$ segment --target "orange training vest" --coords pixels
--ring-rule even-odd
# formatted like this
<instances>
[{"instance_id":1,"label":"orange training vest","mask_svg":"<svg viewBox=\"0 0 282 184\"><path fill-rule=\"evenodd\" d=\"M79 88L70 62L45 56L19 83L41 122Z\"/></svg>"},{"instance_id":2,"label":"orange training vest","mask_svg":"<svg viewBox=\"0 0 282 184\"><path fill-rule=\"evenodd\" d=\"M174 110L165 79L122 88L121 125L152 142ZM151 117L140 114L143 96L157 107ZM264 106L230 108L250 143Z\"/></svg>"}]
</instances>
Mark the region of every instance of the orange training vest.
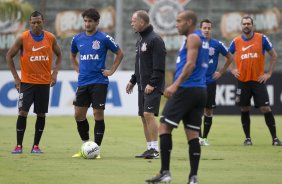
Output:
<instances>
[{"instance_id":1,"label":"orange training vest","mask_svg":"<svg viewBox=\"0 0 282 184\"><path fill-rule=\"evenodd\" d=\"M236 66L238 70L240 73L240 75L238 79L239 80L243 82L252 81L257 81L259 76L264 74L264 58L262 44L262 34L258 33L254 33L253 39L252 37L251 40L246 41L241 38L241 35L236 37L234 40L235 44L235 56Z\"/></svg>"},{"instance_id":2,"label":"orange training vest","mask_svg":"<svg viewBox=\"0 0 282 184\"><path fill-rule=\"evenodd\" d=\"M44 39L39 42L35 41L32 37L30 31L26 31L22 33L23 49L20 56L21 74L21 82L36 84L50 84L51 82L52 55L53 51L52 49L54 38L53 34L49 32L45 31L44 32Z\"/></svg>"}]
</instances>

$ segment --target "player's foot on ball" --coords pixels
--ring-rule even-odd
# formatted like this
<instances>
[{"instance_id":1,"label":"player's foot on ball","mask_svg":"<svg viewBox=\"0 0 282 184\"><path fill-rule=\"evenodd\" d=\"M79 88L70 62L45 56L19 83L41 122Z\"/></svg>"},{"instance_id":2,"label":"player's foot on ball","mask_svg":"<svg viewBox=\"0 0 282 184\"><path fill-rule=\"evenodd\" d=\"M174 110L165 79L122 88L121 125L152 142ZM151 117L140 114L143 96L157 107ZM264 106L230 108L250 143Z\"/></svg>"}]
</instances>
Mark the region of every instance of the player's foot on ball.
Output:
<instances>
[{"instance_id":1,"label":"player's foot on ball","mask_svg":"<svg viewBox=\"0 0 282 184\"><path fill-rule=\"evenodd\" d=\"M82 157L82 155L80 151L79 152L74 154L75 155L72 155L73 158L77 158Z\"/></svg>"},{"instance_id":2,"label":"player's foot on ball","mask_svg":"<svg viewBox=\"0 0 282 184\"><path fill-rule=\"evenodd\" d=\"M97 159L101 159L102 158L100 154L95 157Z\"/></svg>"}]
</instances>

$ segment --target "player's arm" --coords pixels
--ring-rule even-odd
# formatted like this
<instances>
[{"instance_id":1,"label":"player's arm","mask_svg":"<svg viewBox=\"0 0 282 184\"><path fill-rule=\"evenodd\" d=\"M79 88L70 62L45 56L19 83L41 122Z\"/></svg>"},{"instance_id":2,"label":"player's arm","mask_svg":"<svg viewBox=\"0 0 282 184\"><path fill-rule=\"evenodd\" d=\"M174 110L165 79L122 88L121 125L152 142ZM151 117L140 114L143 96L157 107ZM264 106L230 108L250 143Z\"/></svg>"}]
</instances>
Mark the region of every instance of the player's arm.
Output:
<instances>
[{"instance_id":1,"label":"player's arm","mask_svg":"<svg viewBox=\"0 0 282 184\"><path fill-rule=\"evenodd\" d=\"M214 73L213 77L215 80L219 79L231 64L233 61L233 56L229 51L225 57L225 63L223 67L217 72Z\"/></svg>"},{"instance_id":2,"label":"player's arm","mask_svg":"<svg viewBox=\"0 0 282 184\"><path fill-rule=\"evenodd\" d=\"M231 73L232 73L234 77L238 78L240 75L240 74L237 68L232 66L234 65L232 63L229 65L229 69ZM236 52L235 47L235 41L233 40L230 45L229 49L228 50L233 56L235 52ZM235 64L236 66L236 63Z\"/></svg>"},{"instance_id":3,"label":"player's arm","mask_svg":"<svg viewBox=\"0 0 282 184\"><path fill-rule=\"evenodd\" d=\"M112 66L110 70L102 70L102 72L104 76L109 76L113 75L115 71L116 71L122 60L124 56L124 55L123 51L119 48L117 52L115 53L116 55L115 59Z\"/></svg>"},{"instance_id":4,"label":"player's arm","mask_svg":"<svg viewBox=\"0 0 282 184\"><path fill-rule=\"evenodd\" d=\"M72 66L75 70L78 74L79 72L79 63L77 59L77 53L72 53L71 51L70 56L70 58Z\"/></svg>"},{"instance_id":5,"label":"player's arm","mask_svg":"<svg viewBox=\"0 0 282 184\"><path fill-rule=\"evenodd\" d=\"M58 43L55 37L54 36L53 46L52 44L52 49L56 56L56 59L52 74L52 77L51 86L54 86L56 83L57 79L58 71L61 65L62 61L62 55L60 47L58 44Z\"/></svg>"},{"instance_id":6,"label":"player's arm","mask_svg":"<svg viewBox=\"0 0 282 184\"><path fill-rule=\"evenodd\" d=\"M277 58L277 54L274 48L273 48L267 52L269 53L271 59L270 60L269 69L268 67L268 72L261 76L259 76L258 81L258 82L263 83L265 83L271 76L273 72L275 64L276 64Z\"/></svg>"},{"instance_id":7,"label":"player's arm","mask_svg":"<svg viewBox=\"0 0 282 184\"><path fill-rule=\"evenodd\" d=\"M14 43L10 49L8 51L6 55L6 61L9 67L14 79L15 85L18 91L19 91L20 83L20 78L15 67L14 61L13 59L21 48L23 44L22 37L21 35L17 37Z\"/></svg>"},{"instance_id":8,"label":"player's arm","mask_svg":"<svg viewBox=\"0 0 282 184\"><path fill-rule=\"evenodd\" d=\"M169 98L170 97L174 94L180 85L182 83L188 78L194 69L196 65L196 61L198 56L198 50L201 45L201 40L198 36L194 34L190 34L187 39L187 44L186 46L189 54L188 55L186 63L180 75L176 81L165 90L164 95Z\"/></svg>"},{"instance_id":9,"label":"player's arm","mask_svg":"<svg viewBox=\"0 0 282 184\"><path fill-rule=\"evenodd\" d=\"M136 78L135 72L131 77L131 78L126 87L126 93L131 94L133 91L133 89L137 81L137 76Z\"/></svg>"},{"instance_id":10,"label":"player's arm","mask_svg":"<svg viewBox=\"0 0 282 184\"><path fill-rule=\"evenodd\" d=\"M160 37L156 37L156 38L152 40L152 62L153 60L152 67L152 73L150 77L149 81L144 90L145 95L146 94L149 94L153 92L156 87L161 83L163 82L163 80L165 73L165 64L166 50L165 45L163 41Z\"/></svg>"}]
</instances>

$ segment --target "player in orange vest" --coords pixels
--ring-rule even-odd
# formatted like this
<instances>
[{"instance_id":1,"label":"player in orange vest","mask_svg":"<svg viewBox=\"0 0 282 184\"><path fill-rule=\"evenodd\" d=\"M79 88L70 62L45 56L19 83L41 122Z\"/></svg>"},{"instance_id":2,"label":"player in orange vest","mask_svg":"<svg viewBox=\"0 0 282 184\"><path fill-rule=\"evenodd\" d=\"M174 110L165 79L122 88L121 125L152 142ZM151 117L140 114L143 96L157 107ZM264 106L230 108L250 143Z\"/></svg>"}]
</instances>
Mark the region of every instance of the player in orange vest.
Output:
<instances>
[{"instance_id":1,"label":"player in orange vest","mask_svg":"<svg viewBox=\"0 0 282 184\"><path fill-rule=\"evenodd\" d=\"M30 24L30 30L24 32L19 36L17 38L15 42L7 53L6 60L13 76L16 88L19 93L19 97L18 106L19 110L16 128L17 134L17 144L15 148L12 152L14 154L18 154L22 153L23 148L22 144L25 131L27 118L29 110L32 104L34 104L34 111L37 115L35 130L34 143L31 150L31 153L43 153L39 147L39 143L45 126L45 115L48 111L49 97L50 87L56 84L58 71L61 64L61 50L54 35L47 31L43 30L44 19L42 13L36 11L31 14L29 22ZM20 60L21 78L18 74L13 59L17 54L20 50ZM56 62L52 71L52 65L53 51L56 56Z\"/></svg>"},{"instance_id":2,"label":"player in orange vest","mask_svg":"<svg viewBox=\"0 0 282 184\"><path fill-rule=\"evenodd\" d=\"M251 108L251 98L253 97L255 105L264 114L265 120L271 134L272 138L272 146L282 146L282 142L277 138L276 132L275 119L270 107L269 98L265 83L271 77L277 58L277 54L271 43L267 37L261 33L257 33L253 31L253 19L249 16L244 16L241 21L241 25L243 34L238 36L234 38L230 46L229 50L232 54L236 53L235 54L236 69L230 68L232 73L238 80L237 88L236 93L236 103L241 109L241 119L244 131L246 138L243 145L252 145L250 134L250 116L249 112ZM264 70L265 51L269 52L270 58L270 62L268 72L265 73Z\"/></svg>"}]
</instances>

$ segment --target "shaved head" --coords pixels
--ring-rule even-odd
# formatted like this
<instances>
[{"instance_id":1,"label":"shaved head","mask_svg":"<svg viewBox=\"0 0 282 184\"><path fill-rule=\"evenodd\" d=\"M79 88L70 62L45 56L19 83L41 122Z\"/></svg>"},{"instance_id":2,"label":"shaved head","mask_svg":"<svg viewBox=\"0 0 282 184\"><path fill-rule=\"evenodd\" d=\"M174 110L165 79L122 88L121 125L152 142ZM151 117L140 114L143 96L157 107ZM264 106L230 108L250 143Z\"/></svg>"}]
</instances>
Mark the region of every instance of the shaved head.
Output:
<instances>
[{"instance_id":1,"label":"shaved head","mask_svg":"<svg viewBox=\"0 0 282 184\"><path fill-rule=\"evenodd\" d=\"M190 10L183 10L185 11L181 11L179 14L179 16L180 16L186 20L192 20L192 25L195 26L196 26L197 22L197 17L195 13L196 12L194 12Z\"/></svg>"}]
</instances>

